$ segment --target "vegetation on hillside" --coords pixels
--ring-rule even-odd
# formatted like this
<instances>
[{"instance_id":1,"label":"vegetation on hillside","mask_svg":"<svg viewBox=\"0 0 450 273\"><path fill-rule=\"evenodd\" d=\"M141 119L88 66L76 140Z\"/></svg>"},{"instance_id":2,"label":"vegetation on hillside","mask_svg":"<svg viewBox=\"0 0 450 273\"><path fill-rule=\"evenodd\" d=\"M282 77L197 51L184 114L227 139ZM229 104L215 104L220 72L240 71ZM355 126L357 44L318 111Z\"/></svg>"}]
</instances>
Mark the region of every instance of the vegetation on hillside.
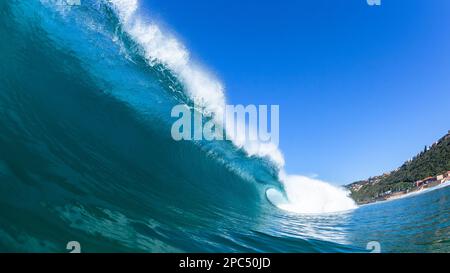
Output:
<instances>
[{"instance_id":1,"label":"vegetation on hillside","mask_svg":"<svg viewBox=\"0 0 450 273\"><path fill-rule=\"evenodd\" d=\"M415 186L414 182L430 176L435 176L450 170L450 130L449 133L431 146L426 148L412 159L406 162L398 169L387 174L371 178L367 180L355 182L347 186L351 191L351 197L359 203L369 202L389 191L395 192L399 191L403 191L411 189Z\"/></svg>"}]
</instances>

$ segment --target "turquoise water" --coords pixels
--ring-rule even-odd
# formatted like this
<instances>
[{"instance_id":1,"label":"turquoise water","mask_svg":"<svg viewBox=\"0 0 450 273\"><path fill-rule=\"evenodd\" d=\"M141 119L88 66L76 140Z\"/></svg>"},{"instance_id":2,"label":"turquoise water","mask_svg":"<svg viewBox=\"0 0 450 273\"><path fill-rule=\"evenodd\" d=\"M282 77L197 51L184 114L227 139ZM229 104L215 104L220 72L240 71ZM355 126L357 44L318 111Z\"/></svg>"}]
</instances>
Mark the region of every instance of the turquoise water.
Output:
<instances>
[{"instance_id":1,"label":"turquoise water","mask_svg":"<svg viewBox=\"0 0 450 273\"><path fill-rule=\"evenodd\" d=\"M395 201L365 206L345 212L322 214L301 214L282 211L265 199L268 187L283 190L275 164L267 158L250 156L230 142L174 142L170 134L172 120L169 114L172 106L180 103L193 104L184 85L167 66L156 62L149 65L142 48L124 31L117 13L107 1L84 0L80 7L57 6L50 1L24 1L4 0L0 4L0 252L66 252L67 241L79 241L83 252L364 252L369 241L379 241L382 252L450 252L450 187Z\"/></svg>"}]
</instances>

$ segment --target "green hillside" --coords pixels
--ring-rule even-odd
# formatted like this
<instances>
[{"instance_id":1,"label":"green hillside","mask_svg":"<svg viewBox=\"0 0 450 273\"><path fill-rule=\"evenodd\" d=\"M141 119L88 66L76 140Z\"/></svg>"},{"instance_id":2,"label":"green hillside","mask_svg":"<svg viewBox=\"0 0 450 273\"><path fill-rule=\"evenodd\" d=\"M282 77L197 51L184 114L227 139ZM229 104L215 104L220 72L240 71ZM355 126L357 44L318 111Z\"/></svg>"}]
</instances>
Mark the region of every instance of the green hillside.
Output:
<instances>
[{"instance_id":1,"label":"green hillside","mask_svg":"<svg viewBox=\"0 0 450 273\"><path fill-rule=\"evenodd\" d=\"M431 146L426 148L412 159L406 162L398 169L387 174L371 178L367 180L355 182L347 186L351 191L352 198L359 203L364 203L372 201L384 193L388 191L394 192L408 190L414 188L414 182L430 176L435 176L450 170L450 130L449 133Z\"/></svg>"}]
</instances>

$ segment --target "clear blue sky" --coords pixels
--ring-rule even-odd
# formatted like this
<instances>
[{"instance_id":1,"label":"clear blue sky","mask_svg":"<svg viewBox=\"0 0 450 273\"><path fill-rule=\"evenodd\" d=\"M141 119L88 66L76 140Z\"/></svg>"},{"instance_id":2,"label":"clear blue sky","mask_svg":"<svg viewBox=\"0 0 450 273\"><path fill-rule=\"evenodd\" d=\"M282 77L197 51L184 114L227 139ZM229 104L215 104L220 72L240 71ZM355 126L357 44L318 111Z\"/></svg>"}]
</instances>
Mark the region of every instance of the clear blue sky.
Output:
<instances>
[{"instance_id":1,"label":"clear blue sky","mask_svg":"<svg viewBox=\"0 0 450 273\"><path fill-rule=\"evenodd\" d=\"M194 57L216 74L226 86L228 102L235 104L280 104L280 146L285 155L287 172L295 174L311 175L336 184L342 184L382 173L393 169L450 130L450 0L383 0L380 7L369 7L364 0L305 0L301 1L229 0L141 0L152 17L163 23L183 41Z\"/></svg>"}]
</instances>

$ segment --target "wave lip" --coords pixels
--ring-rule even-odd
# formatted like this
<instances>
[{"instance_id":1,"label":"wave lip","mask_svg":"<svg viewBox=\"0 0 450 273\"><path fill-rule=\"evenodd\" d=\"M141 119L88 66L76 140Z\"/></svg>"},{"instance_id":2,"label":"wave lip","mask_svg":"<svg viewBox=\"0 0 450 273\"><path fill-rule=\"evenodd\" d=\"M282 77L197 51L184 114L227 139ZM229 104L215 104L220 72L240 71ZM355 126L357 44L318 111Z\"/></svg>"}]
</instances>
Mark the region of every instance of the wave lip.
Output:
<instances>
[{"instance_id":1,"label":"wave lip","mask_svg":"<svg viewBox=\"0 0 450 273\"><path fill-rule=\"evenodd\" d=\"M139 14L139 4L138 0L107 0L110 4L117 15L126 33L138 44L142 47L142 53L149 65L162 64L175 74L180 81L186 88L187 93L197 106L206 113L212 113L218 124L223 124L223 118L225 114L226 102L223 84L191 58L188 49L173 36L163 30L157 24L146 19ZM283 155L276 145L261 142L255 143L242 143L241 135L245 133L245 126L238 126L238 128L244 128L236 137L231 139L236 146L245 150L248 155L256 155L260 157L267 157L278 166L282 167L284 163ZM255 128L249 128L251 131Z\"/></svg>"},{"instance_id":2,"label":"wave lip","mask_svg":"<svg viewBox=\"0 0 450 273\"><path fill-rule=\"evenodd\" d=\"M161 63L167 66L171 71L175 73L186 87L188 92L197 104L205 108L208 112L223 113L223 108L225 105L224 89L221 83L206 71L193 61L188 50L176 38L169 34L164 32L158 25L145 19L138 14L138 10L139 4L137 0L108 0L118 16L126 32L142 47L144 56L151 65Z\"/></svg>"}]
</instances>

